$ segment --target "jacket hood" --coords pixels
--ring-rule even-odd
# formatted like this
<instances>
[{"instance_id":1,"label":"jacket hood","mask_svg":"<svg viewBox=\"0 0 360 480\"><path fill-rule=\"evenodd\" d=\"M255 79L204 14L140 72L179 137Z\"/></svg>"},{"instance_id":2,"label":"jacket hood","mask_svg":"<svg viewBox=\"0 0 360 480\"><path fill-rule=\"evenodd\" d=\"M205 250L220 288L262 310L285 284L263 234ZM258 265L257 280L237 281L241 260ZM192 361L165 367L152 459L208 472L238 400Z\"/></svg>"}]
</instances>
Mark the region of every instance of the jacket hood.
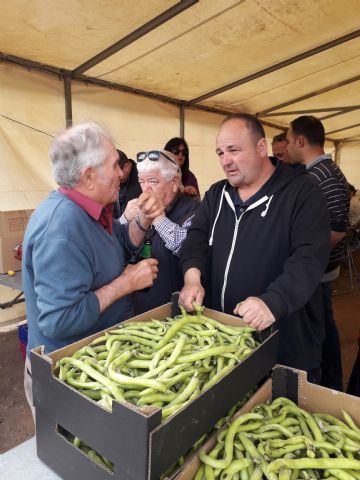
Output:
<instances>
[{"instance_id":1,"label":"jacket hood","mask_svg":"<svg viewBox=\"0 0 360 480\"><path fill-rule=\"evenodd\" d=\"M264 190L264 194L270 196L275 194L297 178L298 176L306 174L306 169L305 165L299 164L290 164L280 161L278 166L269 180ZM275 157L270 157L271 163L275 163L276 161Z\"/></svg>"},{"instance_id":2,"label":"jacket hood","mask_svg":"<svg viewBox=\"0 0 360 480\"><path fill-rule=\"evenodd\" d=\"M261 192L260 198L250 205L246 211L262 206L261 214L262 218L266 216L273 198L276 194L301 175L306 175L306 169L304 165L298 164L288 164L280 161L274 157L269 157L272 163L275 165L279 162L274 172L267 182ZM215 188L221 188L220 201L212 228L209 240L209 245L213 244L214 233L224 200L235 213L235 208L227 190L229 183L227 180L223 180L212 186Z\"/></svg>"}]
</instances>

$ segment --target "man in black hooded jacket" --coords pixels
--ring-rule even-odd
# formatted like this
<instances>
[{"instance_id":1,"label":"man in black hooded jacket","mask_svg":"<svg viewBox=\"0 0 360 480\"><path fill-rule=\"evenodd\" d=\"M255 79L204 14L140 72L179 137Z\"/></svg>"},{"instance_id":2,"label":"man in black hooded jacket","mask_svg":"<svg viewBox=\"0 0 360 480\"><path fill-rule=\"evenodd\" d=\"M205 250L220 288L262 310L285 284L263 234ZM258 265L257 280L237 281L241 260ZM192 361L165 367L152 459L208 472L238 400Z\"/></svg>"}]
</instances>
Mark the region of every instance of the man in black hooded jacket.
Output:
<instances>
[{"instance_id":1,"label":"man in black hooded jacket","mask_svg":"<svg viewBox=\"0 0 360 480\"><path fill-rule=\"evenodd\" d=\"M181 258L181 266L184 276L184 286L180 295L180 302L189 310L193 309L192 302L202 303L206 291L205 306L221 311L240 315L249 326L262 330L276 322L279 329L280 339L278 362L293 367L308 371L308 380L318 383L320 379L321 346L324 336L324 323L319 283L328 261L330 249L329 237L330 229L328 211L320 192L307 176L302 165L287 165L275 158L268 156L265 135L261 122L250 114L232 114L224 120L217 137L216 150L227 178L211 186L194 218L183 246Z\"/></svg>"}]
</instances>

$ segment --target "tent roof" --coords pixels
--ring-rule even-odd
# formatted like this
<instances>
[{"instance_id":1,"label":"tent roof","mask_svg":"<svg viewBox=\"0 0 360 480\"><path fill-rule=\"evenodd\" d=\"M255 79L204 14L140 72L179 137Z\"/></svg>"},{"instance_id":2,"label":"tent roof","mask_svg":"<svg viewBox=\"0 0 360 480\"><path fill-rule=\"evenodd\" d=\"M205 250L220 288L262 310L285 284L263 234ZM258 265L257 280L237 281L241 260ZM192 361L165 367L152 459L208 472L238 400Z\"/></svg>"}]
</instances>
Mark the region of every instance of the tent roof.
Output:
<instances>
[{"instance_id":1,"label":"tent roof","mask_svg":"<svg viewBox=\"0 0 360 480\"><path fill-rule=\"evenodd\" d=\"M104 0L100 1L64 0L57 2L53 0L13 0L2 5L0 37L1 60L38 69L70 79L77 79L154 96L188 107L199 107L222 111L245 111L258 114L260 118L280 127L286 126L290 120L302 114L314 114L323 120L328 138L335 140L356 139L360 138L360 125L357 114L360 107L360 34L359 26L360 0L294 0L290 2L286 0L184 0L179 2L167 0Z\"/></svg>"}]
</instances>

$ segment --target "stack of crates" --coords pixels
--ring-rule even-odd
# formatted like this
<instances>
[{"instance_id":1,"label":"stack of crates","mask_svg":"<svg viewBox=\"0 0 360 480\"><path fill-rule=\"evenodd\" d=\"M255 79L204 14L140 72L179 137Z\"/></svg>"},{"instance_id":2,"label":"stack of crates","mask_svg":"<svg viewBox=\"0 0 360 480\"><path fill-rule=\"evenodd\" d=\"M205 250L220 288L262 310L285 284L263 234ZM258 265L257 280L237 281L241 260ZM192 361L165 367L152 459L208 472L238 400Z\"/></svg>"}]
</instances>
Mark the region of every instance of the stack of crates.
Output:
<instances>
[{"instance_id":1,"label":"stack of crates","mask_svg":"<svg viewBox=\"0 0 360 480\"><path fill-rule=\"evenodd\" d=\"M25 361L26 356L26 352L28 337L28 326L27 324L23 324L18 327L18 333L20 346L20 350L22 355L23 360Z\"/></svg>"}]
</instances>

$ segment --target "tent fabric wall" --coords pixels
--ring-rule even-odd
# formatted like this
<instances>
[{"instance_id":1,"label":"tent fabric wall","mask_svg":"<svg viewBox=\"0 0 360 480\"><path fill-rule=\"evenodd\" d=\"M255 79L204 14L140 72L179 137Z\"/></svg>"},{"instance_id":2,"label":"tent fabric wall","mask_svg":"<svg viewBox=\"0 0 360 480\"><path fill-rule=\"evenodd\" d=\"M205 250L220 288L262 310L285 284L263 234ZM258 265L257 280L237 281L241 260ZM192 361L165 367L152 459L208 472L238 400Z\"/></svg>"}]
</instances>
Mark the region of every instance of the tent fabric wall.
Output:
<instances>
[{"instance_id":1,"label":"tent fabric wall","mask_svg":"<svg viewBox=\"0 0 360 480\"><path fill-rule=\"evenodd\" d=\"M0 183L0 210L35 208L38 204L55 185L51 175L50 162L48 156L48 151L53 134L59 131L64 125L64 110L63 83L56 78L36 72L29 72L17 67L0 64Z\"/></svg>"}]
</instances>

